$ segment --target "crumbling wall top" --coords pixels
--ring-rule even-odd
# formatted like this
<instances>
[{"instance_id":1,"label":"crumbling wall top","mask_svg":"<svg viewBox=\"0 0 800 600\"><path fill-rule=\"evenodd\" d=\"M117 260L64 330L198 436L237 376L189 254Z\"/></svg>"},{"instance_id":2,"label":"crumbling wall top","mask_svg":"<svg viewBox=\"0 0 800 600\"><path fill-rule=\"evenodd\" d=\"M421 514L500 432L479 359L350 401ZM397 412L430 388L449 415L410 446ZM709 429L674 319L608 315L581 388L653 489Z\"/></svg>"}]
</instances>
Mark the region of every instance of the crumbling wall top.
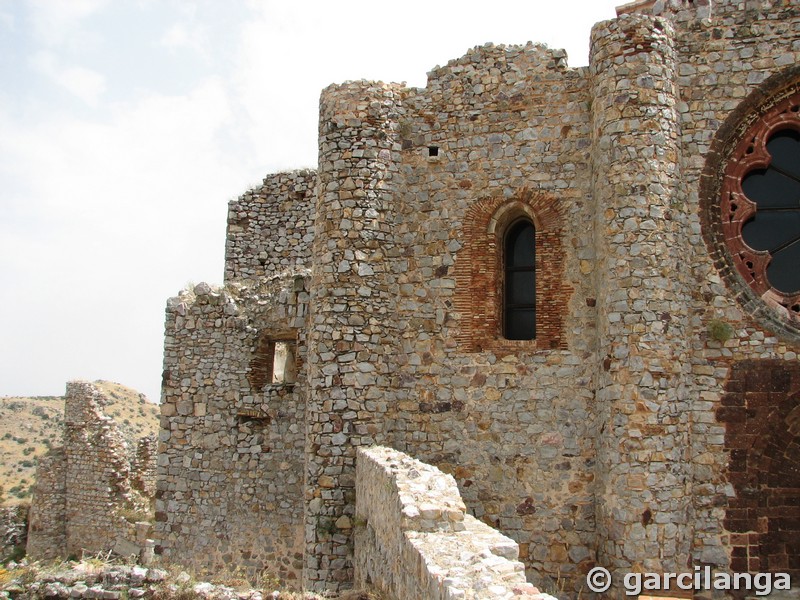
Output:
<instances>
[{"instance_id":1,"label":"crumbling wall top","mask_svg":"<svg viewBox=\"0 0 800 600\"><path fill-rule=\"evenodd\" d=\"M314 211L317 174L315 170L305 169L270 175L264 178L262 185L255 187L229 203L227 224L225 270L225 281L257 280L281 272L306 268L310 266L310 248L314 238Z\"/></svg>"},{"instance_id":2,"label":"crumbling wall top","mask_svg":"<svg viewBox=\"0 0 800 600\"><path fill-rule=\"evenodd\" d=\"M570 74L583 74L583 68L575 69L568 69L568 58L565 50L548 48L545 44L528 42L524 45L496 45L491 43L474 47L461 57L450 61L444 66L436 66L428 74L427 87L423 90L410 90L411 95L428 95L435 98L439 95L446 97L457 94L481 96L487 94L504 98L510 98L523 93L526 85L544 78L560 78Z\"/></svg>"},{"instance_id":3,"label":"crumbling wall top","mask_svg":"<svg viewBox=\"0 0 800 600\"><path fill-rule=\"evenodd\" d=\"M675 13L689 9L696 9L699 18L707 18L711 15L712 0L636 0L617 7L616 8L617 16L636 13L645 14L656 16L669 13Z\"/></svg>"}]
</instances>

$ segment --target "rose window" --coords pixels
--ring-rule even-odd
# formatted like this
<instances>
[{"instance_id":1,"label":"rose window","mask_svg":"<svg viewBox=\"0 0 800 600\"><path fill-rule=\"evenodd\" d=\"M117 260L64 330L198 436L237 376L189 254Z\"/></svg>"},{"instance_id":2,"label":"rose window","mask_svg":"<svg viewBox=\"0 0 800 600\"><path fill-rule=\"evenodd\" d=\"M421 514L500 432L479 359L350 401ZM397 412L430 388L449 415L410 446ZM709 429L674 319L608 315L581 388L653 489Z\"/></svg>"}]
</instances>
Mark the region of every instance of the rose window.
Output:
<instances>
[{"instance_id":1,"label":"rose window","mask_svg":"<svg viewBox=\"0 0 800 600\"><path fill-rule=\"evenodd\" d=\"M725 239L738 271L754 291L770 305L779 308L793 320L800 320L800 113L800 93L774 107L751 127L734 152L726 170L722 191L722 224Z\"/></svg>"}]
</instances>

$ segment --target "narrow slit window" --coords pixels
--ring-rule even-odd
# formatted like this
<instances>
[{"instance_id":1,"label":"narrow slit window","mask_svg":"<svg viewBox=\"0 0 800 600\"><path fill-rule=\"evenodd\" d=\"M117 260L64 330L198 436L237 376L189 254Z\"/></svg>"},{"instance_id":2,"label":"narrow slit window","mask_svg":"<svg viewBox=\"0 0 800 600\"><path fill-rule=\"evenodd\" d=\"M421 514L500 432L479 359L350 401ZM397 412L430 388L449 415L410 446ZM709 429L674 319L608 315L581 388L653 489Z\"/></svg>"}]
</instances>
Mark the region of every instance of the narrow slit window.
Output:
<instances>
[{"instance_id":1,"label":"narrow slit window","mask_svg":"<svg viewBox=\"0 0 800 600\"><path fill-rule=\"evenodd\" d=\"M535 257L535 228L529 220L524 219L514 222L507 232L504 245L504 336L510 340L535 340L536 330L536 280Z\"/></svg>"}]
</instances>

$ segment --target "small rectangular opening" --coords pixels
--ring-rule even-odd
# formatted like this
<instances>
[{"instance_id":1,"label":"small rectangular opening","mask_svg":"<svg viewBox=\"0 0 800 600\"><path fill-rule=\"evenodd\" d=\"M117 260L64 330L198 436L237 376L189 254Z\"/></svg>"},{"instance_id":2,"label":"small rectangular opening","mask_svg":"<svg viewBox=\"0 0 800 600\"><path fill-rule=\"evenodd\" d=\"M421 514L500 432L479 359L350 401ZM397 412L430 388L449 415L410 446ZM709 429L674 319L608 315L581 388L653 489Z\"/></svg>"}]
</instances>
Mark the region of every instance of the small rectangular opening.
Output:
<instances>
[{"instance_id":1,"label":"small rectangular opening","mask_svg":"<svg viewBox=\"0 0 800 600\"><path fill-rule=\"evenodd\" d=\"M293 341L279 340L274 342L274 353L272 373L272 384L291 384L296 382L296 374L295 359L296 345Z\"/></svg>"},{"instance_id":2,"label":"small rectangular opening","mask_svg":"<svg viewBox=\"0 0 800 600\"><path fill-rule=\"evenodd\" d=\"M439 155L439 147L437 146L430 146L428 147L429 157L438 157Z\"/></svg>"}]
</instances>

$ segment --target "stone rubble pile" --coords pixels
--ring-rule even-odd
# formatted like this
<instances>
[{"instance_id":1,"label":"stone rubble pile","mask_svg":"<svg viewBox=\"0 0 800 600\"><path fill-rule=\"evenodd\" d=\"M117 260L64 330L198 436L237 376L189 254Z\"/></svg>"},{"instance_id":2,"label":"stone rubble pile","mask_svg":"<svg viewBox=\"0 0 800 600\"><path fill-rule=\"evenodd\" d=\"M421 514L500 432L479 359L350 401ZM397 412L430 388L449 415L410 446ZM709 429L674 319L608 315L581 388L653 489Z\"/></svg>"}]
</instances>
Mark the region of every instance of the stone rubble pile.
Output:
<instances>
[{"instance_id":1,"label":"stone rubble pile","mask_svg":"<svg viewBox=\"0 0 800 600\"><path fill-rule=\"evenodd\" d=\"M263 592L259 590L234 588L226 585L218 585L208 582L195 582L185 571L172 578L165 569L123 565L110 565L99 568L83 561L52 572L36 573L36 565L29 566L12 563L8 564L8 571L12 576L18 572L22 574L4 583L0 577L0 600L68 599L115 600L138 599L196 598L200 600L280 600L286 596L279 591ZM319 600L318 596L309 594L302 597L307 600Z\"/></svg>"}]
</instances>

